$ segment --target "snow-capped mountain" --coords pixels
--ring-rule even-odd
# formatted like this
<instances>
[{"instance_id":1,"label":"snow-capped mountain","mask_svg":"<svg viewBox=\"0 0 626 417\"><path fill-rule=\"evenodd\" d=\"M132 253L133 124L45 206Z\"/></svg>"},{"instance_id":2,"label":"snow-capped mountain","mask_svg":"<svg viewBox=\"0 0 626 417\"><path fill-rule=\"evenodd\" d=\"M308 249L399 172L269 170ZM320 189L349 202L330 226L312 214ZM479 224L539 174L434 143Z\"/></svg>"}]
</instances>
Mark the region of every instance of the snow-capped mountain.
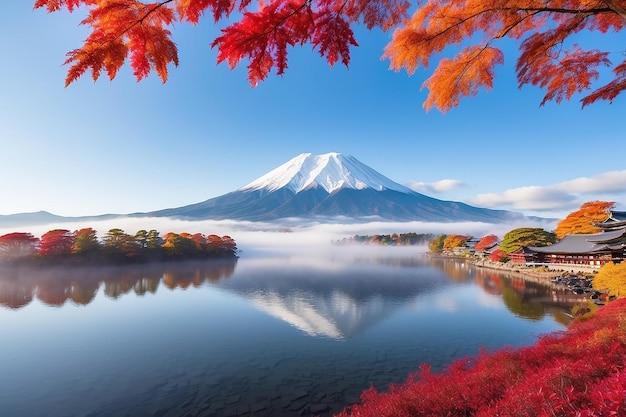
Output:
<instances>
[{"instance_id":1,"label":"snow-capped mountain","mask_svg":"<svg viewBox=\"0 0 626 417\"><path fill-rule=\"evenodd\" d=\"M249 191L260 190L275 191L282 188L286 188L298 193L307 189L321 187L329 194L342 188L361 190L370 188L377 191L392 190L406 193L412 190L394 182L351 156L337 153L329 153L321 155L314 155L310 153L303 153L240 189L242 191Z\"/></svg>"},{"instance_id":2,"label":"snow-capped mountain","mask_svg":"<svg viewBox=\"0 0 626 417\"><path fill-rule=\"evenodd\" d=\"M142 215L177 217L193 219L228 219L258 221L267 221L288 218L312 218L323 220L340 217L358 220L429 221L435 222L474 221L496 223L524 218L520 213L474 207L460 202L438 200L416 192L393 181L351 156L334 153L319 155L305 153L294 158L238 190L196 204L141 214Z\"/></svg>"}]
</instances>

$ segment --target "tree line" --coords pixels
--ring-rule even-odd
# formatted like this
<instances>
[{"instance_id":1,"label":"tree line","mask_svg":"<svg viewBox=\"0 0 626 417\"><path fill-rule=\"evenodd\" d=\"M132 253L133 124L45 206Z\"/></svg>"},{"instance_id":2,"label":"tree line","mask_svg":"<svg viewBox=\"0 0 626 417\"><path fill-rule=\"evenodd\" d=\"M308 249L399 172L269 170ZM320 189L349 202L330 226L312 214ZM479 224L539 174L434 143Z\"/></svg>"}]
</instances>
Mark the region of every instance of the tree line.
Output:
<instances>
[{"instance_id":1,"label":"tree line","mask_svg":"<svg viewBox=\"0 0 626 417\"><path fill-rule=\"evenodd\" d=\"M356 235L342 239L334 243L342 244L359 243L364 244L395 245L399 246L422 245L426 245L436 236L431 233L419 233L412 232L408 233L400 233L365 235Z\"/></svg>"},{"instance_id":2,"label":"tree line","mask_svg":"<svg viewBox=\"0 0 626 417\"><path fill-rule=\"evenodd\" d=\"M237 254L236 241L229 236L225 236L170 232L163 236L156 230L139 230L133 235L119 228L112 228L99 239L96 230L90 227L72 231L65 229L56 229L46 232L39 238L28 232L14 232L0 236L0 261L12 263L31 262L47 263L52 262L87 262L126 263L145 261L189 259L235 258Z\"/></svg>"}]
</instances>

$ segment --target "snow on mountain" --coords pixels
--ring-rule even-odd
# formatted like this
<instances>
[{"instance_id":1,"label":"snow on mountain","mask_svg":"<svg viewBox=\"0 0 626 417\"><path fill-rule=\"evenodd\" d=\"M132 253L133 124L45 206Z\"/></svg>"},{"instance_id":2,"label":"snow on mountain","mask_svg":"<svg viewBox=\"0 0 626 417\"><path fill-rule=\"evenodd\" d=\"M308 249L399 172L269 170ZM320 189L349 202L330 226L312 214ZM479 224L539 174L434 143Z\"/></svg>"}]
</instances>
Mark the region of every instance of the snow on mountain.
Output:
<instances>
[{"instance_id":1,"label":"snow on mountain","mask_svg":"<svg viewBox=\"0 0 626 417\"><path fill-rule=\"evenodd\" d=\"M351 156L333 152L321 155L314 155L310 153L301 154L263 176L243 187L239 191L265 190L275 191L286 187L296 193L309 189L321 187L329 194L339 189L346 188L359 190L372 189L377 191L390 190L406 193L412 192L410 189L391 180Z\"/></svg>"}]
</instances>

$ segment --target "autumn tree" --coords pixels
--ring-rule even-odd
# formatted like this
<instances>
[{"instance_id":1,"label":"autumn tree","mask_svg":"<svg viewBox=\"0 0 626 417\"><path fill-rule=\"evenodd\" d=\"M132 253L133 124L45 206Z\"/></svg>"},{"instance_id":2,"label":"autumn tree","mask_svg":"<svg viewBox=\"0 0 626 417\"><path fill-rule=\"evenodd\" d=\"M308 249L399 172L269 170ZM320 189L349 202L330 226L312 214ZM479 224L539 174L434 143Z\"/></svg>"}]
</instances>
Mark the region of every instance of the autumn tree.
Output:
<instances>
[{"instance_id":1,"label":"autumn tree","mask_svg":"<svg viewBox=\"0 0 626 417\"><path fill-rule=\"evenodd\" d=\"M36 252L40 239L35 237L31 233L23 232L13 232L0 236L0 259L11 259L22 258L30 256Z\"/></svg>"},{"instance_id":2,"label":"autumn tree","mask_svg":"<svg viewBox=\"0 0 626 417\"><path fill-rule=\"evenodd\" d=\"M448 251L461 246L470 238L467 236L455 234L452 234L447 236L444 240L443 245L443 250L444 250Z\"/></svg>"},{"instance_id":3,"label":"autumn tree","mask_svg":"<svg viewBox=\"0 0 626 417\"><path fill-rule=\"evenodd\" d=\"M121 228L112 228L103 237L103 248L110 254L114 255L121 254L127 257L132 257L137 255L138 246L133 236L126 233Z\"/></svg>"},{"instance_id":4,"label":"autumn tree","mask_svg":"<svg viewBox=\"0 0 626 417\"><path fill-rule=\"evenodd\" d=\"M435 237L429 244L429 251L432 253L438 253L442 251L443 249L444 242L447 236L446 234L440 234Z\"/></svg>"},{"instance_id":5,"label":"autumn tree","mask_svg":"<svg viewBox=\"0 0 626 417\"><path fill-rule=\"evenodd\" d=\"M191 239L189 233L183 233L181 234L170 232L164 236L164 242L162 246L166 249L167 253L171 256L186 257L191 255L197 253L196 245Z\"/></svg>"},{"instance_id":6,"label":"autumn tree","mask_svg":"<svg viewBox=\"0 0 626 417\"><path fill-rule=\"evenodd\" d=\"M72 253L72 250L76 237L74 233L64 229L55 229L44 233L41 237L41 242L38 250L39 254L47 256L52 255L67 255Z\"/></svg>"},{"instance_id":7,"label":"autumn tree","mask_svg":"<svg viewBox=\"0 0 626 417\"><path fill-rule=\"evenodd\" d=\"M556 242L556 236L553 232L548 232L541 228L517 228L505 234L500 245L501 250L507 253L512 253L524 246L534 246L538 247L550 245Z\"/></svg>"},{"instance_id":8,"label":"autumn tree","mask_svg":"<svg viewBox=\"0 0 626 417\"><path fill-rule=\"evenodd\" d=\"M578 210L567 215L566 218L558 222L555 231L556 236L561 240L565 235L576 234L589 234L598 233L602 230L594 224L607 219L610 214L611 209L614 209L615 202L597 201L585 202Z\"/></svg>"},{"instance_id":9,"label":"autumn tree","mask_svg":"<svg viewBox=\"0 0 626 417\"><path fill-rule=\"evenodd\" d=\"M498 236L494 235L495 234L491 234L483 237L476 243L475 247L475 251L481 252L493 246L498 240Z\"/></svg>"},{"instance_id":10,"label":"autumn tree","mask_svg":"<svg viewBox=\"0 0 626 417\"><path fill-rule=\"evenodd\" d=\"M495 250L489 255L489 259L496 262L506 262L509 260L508 253L499 248Z\"/></svg>"},{"instance_id":11,"label":"autumn tree","mask_svg":"<svg viewBox=\"0 0 626 417\"><path fill-rule=\"evenodd\" d=\"M236 255L237 251L237 246L235 240L231 237L227 235L225 235L221 237L220 247L221 251L221 254L234 255L232 256Z\"/></svg>"},{"instance_id":12,"label":"autumn tree","mask_svg":"<svg viewBox=\"0 0 626 417\"><path fill-rule=\"evenodd\" d=\"M508 37L519 44L520 53L515 66L519 85L532 84L546 90L543 102L569 100L575 93L586 92L581 101L584 106L599 100L611 101L626 88L626 59L615 63L610 60L610 51L584 48L576 43L576 35L582 32L620 32L626 24L626 7L621 0L591 0L583 2L572 0L421 0L411 18L406 18L411 2L407 0L284 0L257 1L243 0L163 0L150 3L134 0L35 0L35 8L44 8L50 11L84 9L86 16L81 23L91 28L91 33L80 48L70 51L65 62L69 67L66 86L90 70L94 81L104 72L111 80L128 59L138 81L155 71L165 83L169 65L179 65L178 52L170 30L178 22L197 24L205 14L211 15L215 23L227 22L221 33L211 44L217 51L217 61L226 63L233 69L243 61L247 63L249 81L254 85L266 78L271 71L281 74L287 69L288 48L309 43L331 66L340 61L347 66L350 60L350 48L358 45L352 27L362 23L369 29L379 27L385 31L396 28L383 56L389 59L393 70L406 69L411 75L419 66L427 68L433 59L439 60L431 75L422 85L430 91L423 107L446 111L457 105L462 97L476 95L480 88L490 89L493 85L495 67L504 63L504 52L496 45ZM603 85L596 85L602 67L612 68L613 78ZM453 52L452 58L437 59L444 50Z\"/></svg>"},{"instance_id":13,"label":"autumn tree","mask_svg":"<svg viewBox=\"0 0 626 417\"><path fill-rule=\"evenodd\" d=\"M92 228L84 228L78 230L74 232L75 236L72 252L78 254L82 254L93 253L100 249L100 244L97 237L97 232Z\"/></svg>"}]
</instances>

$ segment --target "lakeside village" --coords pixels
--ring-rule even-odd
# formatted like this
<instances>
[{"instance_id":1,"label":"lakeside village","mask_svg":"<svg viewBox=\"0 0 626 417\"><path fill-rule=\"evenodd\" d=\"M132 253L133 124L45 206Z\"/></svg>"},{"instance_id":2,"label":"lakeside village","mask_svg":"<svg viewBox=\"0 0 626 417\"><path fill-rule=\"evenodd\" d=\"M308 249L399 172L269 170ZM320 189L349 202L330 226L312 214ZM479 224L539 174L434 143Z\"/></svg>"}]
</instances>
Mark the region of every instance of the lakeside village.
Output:
<instances>
[{"instance_id":1,"label":"lakeside village","mask_svg":"<svg viewBox=\"0 0 626 417\"><path fill-rule=\"evenodd\" d=\"M626 297L626 240L626 211L612 210L614 203L604 202L588 202L560 222L553 233L540 228L518 228L506 233L501 240L495 234L478 238L456 234L418 234L414 233L367 236L356 236L336 243L367 243L389 245L429 245L429 256L462 259L478 268L488 268L519 273L538 280L568 287L575 294L588 294L590 301L597 305L603 305L608 301Z\"/></svg>"},{"instance_id":2,"label":"lakeside village","mask_svg":"<svg viewBox=\"0 0 626 417\"><path fill-rule=\"evenodd\" d=\"M624 261L626 248L626 211L609 210L603 220L589 224L600 231L593 233L567 234L557 241L556 234L539 228L521 228L510 231L499 241L495 235L489 235L479 239L459 235L437 236L429 245L431 256L439 255L465 258L476 266L517 272L535 277L547 279L556 284L567 286L576 294L589 294L590 301L603 306L607 301L626 296L626 270Z\"/></svg>"}]
</instances>

